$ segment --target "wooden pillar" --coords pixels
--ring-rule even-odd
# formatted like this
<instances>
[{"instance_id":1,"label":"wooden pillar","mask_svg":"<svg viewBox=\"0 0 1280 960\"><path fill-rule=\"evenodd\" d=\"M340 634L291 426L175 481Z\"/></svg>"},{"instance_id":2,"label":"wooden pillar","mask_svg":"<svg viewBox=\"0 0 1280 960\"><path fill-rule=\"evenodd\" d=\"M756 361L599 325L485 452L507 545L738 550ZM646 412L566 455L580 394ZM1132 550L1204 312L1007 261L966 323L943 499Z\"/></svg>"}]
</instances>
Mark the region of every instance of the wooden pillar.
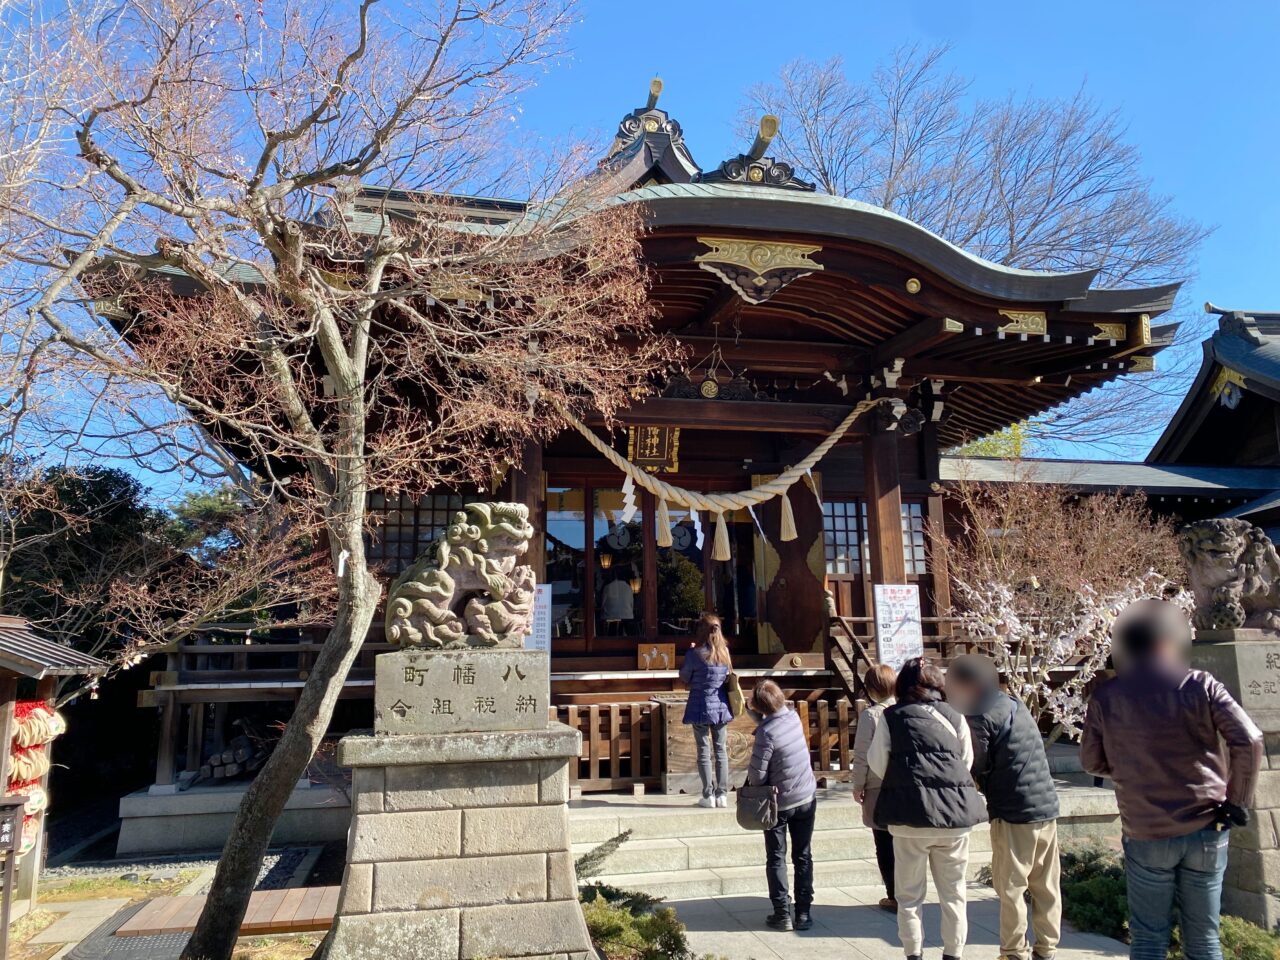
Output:
<instances>
[{"instance_id":1,"label":"wooden pillar","mask_svg":"<svg viewBox=\"0 0 1280 960\"><path fill-rule=\"evenodd\" d=\"M205 709L205 703L191 703L188 708L188 730L185 771L190 772L198 772L203 759L202 755Z\"/></svg>"},{"instance_id":2,"label":"wooden pillar","mask_svg":"<svg viewBox=\"0 0 1280 960\"><path fill-rule=\"evenodd\" d=\"M530 522L534 525L536 532L525 559L533 569L538 581L543 583L545 576L545 521L544 514L545 486L542 443L531 439L524 445L520 467L512 467L510 485L512 500L526 505L529 509Z\"/></svg>"},{"instance_id":3,"label":"wooden pillar","mask_svg":"<svg viewBox=\"0 0 1280 960\"><path fill-rule=\"evenodd\" d=\"M226 749L226 733L228 704L223 702L212 703L213 719L213 724L211 752L220 752Z\"/></svg>"},{"instance_id":4,"label":"wooden pillar","mask_svg":"<svg viewBox=\"0 0 1280 960\"><path fill-rule=\"evenodd\" d=\"M179 729L177 714L179 709L175 695L171 693L162 693L159 698L160 730L156 766L155 784L159 786L167 786L175 783L176 752Z\"/></svg>"},{"instance_id":5,"label":"wooden pillar","mask_svg":"<svg viewBox=\"0 0 1280 960\"><path fill-rule=\"evenodd\" d=\"M0 676L0 788L6 788L10 777L10 755L15 731L14 707L17 695L17 677L12 675Z\"/></svg>"},{"instance_id":6,"label":"wooden pillar","mask_svg":"<svg viewBox=\"0 0 1280 960\"><path fill-rule=\"evenodd\" d=\"M927 521L928 561L933 605L932 616L939 617L947 615L951 604L949 575L944 547L945 532L943 498L939 493L930 493L926 506ZM935 485L940 479L940 448L936 423L931 420L924 425L920 435L921 471L924 479ZM937 624L939 637L951 635L950 624Z\"/></svg>"},{"instance_id":7,"label":"wooden pillar","mask_svg":"<svg viewBox=\"0 0 1280 960\"><path fill-rule=\"evenodd\" d=\"M902 505L899 470L898 433L882 429L873 429L863 440L868 534L870 550L871 582L875 584L906 584L902 529Z\"/></svg>"}]
</instances>

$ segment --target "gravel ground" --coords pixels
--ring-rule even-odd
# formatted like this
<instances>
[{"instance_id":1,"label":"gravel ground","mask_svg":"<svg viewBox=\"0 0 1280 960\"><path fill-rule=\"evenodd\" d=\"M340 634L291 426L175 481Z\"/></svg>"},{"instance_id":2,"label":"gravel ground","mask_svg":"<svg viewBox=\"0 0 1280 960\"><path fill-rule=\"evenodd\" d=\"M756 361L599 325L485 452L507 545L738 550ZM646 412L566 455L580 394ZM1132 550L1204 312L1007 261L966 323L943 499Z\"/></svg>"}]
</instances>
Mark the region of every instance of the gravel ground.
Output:
<instances>
[{"instance_id":1,"label":"gravel ground","mask_svg":"<svg viewBox=\"0 0 1280 960\"><path fill-rule=\"evenodd\" d=\"M139 859L108 860L68 864L60 867L48 868L42 872L42 880L77 879L100 877L118 877L133 872L144 878L147 874L160 870L198 871L215 866L220 856L212 854L204 857L185 855ZM295 870L306 855L308 848L286 848L269 851L259 873L256 889L279 889L285 887Z\"/></svg>"}]
</instances>

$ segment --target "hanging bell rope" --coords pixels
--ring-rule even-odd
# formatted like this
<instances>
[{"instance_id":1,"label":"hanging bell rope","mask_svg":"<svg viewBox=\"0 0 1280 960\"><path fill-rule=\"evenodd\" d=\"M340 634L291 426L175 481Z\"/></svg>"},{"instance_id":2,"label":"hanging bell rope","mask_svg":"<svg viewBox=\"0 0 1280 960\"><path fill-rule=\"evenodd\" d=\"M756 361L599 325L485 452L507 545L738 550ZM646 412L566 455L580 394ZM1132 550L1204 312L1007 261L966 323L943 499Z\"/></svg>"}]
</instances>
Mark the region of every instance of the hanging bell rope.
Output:
<instances>
[{"instance_id":1,"label":"hanging bell rope","mask_svg":"<svg viewBox=\"0 0 1280 960\"><path fill-rule=\"evenodd\" d=\"M776 477L746 491L727 493L708 493L686 489L663 481L633 464L559 403L555 404L558 411L594 448L635 483L658 498L658 546L670 546L670 525L667 504L671 503L692 510L705 510L717 515L712 557L717 560L729 560L731 556L725 513L762 504L778 496L783 496L781 537L784 541L797 539L791 506L786 494L790 487L809 472L847 432L858 418L881 402L877 399L867 399L859 402L837 427L805 458Z\"/></svg>"}]
</instances>

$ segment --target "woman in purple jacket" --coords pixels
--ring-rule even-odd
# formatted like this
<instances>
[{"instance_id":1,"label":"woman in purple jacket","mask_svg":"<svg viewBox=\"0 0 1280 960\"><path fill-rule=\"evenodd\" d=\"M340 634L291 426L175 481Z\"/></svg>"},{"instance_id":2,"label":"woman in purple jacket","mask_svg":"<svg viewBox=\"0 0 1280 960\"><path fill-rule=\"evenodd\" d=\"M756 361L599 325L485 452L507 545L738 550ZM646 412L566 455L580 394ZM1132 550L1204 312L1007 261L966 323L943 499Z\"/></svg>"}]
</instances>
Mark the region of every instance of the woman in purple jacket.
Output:
<instances>
[{"instance_id":1,"label":"woman in purple jacket","mask_svg":"<svg viewBox=\"0 0 1280 960\"><path fill-rule=\"evenodd\" d=\"M710 613L703 613L697 629L698 642L685 655L679 677L690 689L683 722L693 726L697 748L697 761L702 784L702 795L697 805L704 807L726 807L729 781L726 728L732 719L726 684L732 666L727 641L722 631L720 617ZM715 764L713 773L712 756L714 751Z\"/></svg>"}]
</instances>

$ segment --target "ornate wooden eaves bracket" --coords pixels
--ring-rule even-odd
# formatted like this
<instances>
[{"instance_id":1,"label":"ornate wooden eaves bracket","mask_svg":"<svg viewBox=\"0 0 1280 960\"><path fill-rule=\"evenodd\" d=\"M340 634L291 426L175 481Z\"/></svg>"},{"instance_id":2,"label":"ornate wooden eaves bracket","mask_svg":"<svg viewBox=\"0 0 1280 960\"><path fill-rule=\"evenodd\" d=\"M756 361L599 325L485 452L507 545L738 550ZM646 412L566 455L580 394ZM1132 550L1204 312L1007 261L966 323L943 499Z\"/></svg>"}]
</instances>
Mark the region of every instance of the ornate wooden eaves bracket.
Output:
<instances>
[{"instance_id":1,"label":"ornate wooden eaves bracket","mask_svg":"<svg viewBox=\"0 0 1280 960\"><path fill-rule=\"evenodd\" d=\"M823 265L811 259L810 255L822 249L816 245L717 237L697 237L698 242L710 248L709 252L698 255L695 259L700 268L712 273L724 281L745 301L752 304L763 304L783 288L799 278L824 269Z\"/></svg>"},{"instance_id":2,"label":"ornate wooden eaves bracket","mask_svg":"<svg viewBox=\"0 0 1280 960\"><path fill-rule=\"evenodd\" d=\"M1210 390L1211 395L1224 407L1234 410L1239 406L1245 387L1245 382L1243 376L1235 370L1223 367L1219 371L1212 384Z\"/></svg>"}]
</instances>

